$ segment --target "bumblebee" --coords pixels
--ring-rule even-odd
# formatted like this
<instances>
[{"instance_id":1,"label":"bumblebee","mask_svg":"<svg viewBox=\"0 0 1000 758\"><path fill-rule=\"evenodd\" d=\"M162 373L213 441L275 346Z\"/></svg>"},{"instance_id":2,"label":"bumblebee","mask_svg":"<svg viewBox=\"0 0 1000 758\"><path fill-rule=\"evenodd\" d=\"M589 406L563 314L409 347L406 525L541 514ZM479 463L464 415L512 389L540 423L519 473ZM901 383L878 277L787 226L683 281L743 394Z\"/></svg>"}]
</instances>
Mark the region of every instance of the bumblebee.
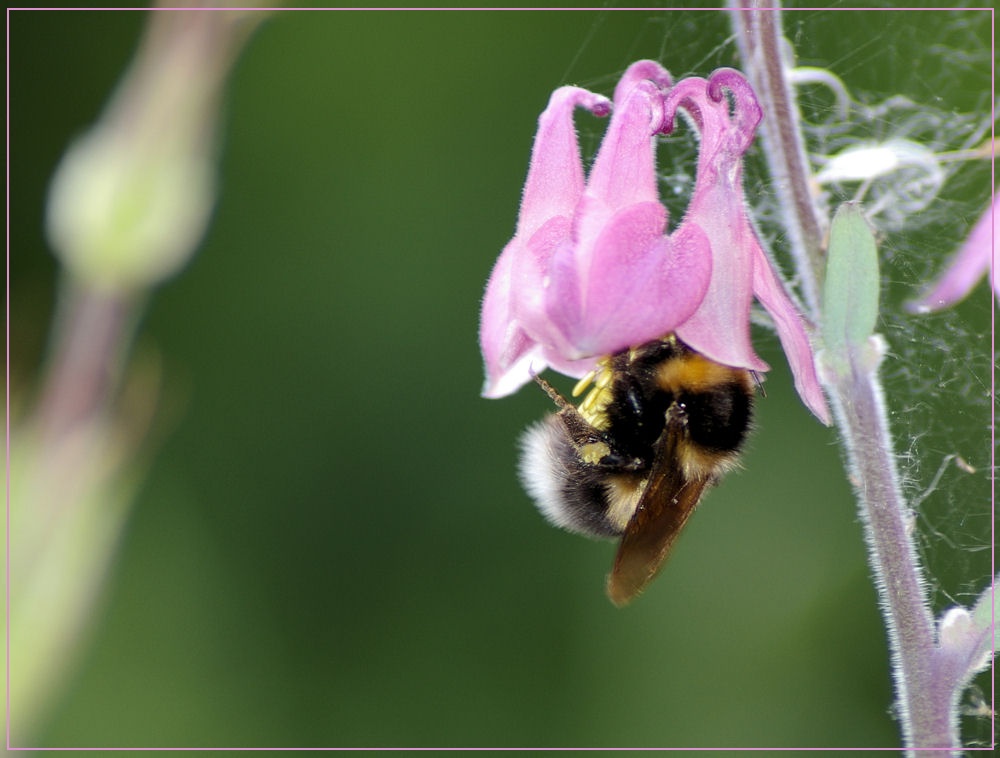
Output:
<instances>
[{"instance_id":1,"label":"bumblebee","mask_svg":"<svg viewBox=\"0 0 1000 758\"><path fill-rule=\"evenodd\" d=\"M672 335L604 358L573 390L574 397L587 393L578 408L538 376L536 380L560 409L524 432L520 468L521 481L545 517L556 526L592 537L621 538L607 586L610 601L621 607L638 595L659 572L678 536L704 494L727 471L735 467L751 425L755 378L750 371L721 365L694 351Z\"/></svg>"}]
</instances>

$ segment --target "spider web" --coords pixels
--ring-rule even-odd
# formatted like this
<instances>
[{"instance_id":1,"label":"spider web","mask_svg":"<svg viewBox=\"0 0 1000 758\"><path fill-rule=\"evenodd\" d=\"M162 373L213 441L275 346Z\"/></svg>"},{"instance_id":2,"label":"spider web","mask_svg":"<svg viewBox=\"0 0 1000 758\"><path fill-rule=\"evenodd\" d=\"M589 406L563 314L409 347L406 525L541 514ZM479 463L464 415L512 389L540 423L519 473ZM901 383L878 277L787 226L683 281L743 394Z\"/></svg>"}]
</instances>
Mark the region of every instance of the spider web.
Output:
<instances>
[{"instance_id":1,"label":"spider web","mask_svg":"<svg viewBox=\"0 0 1000 758\"><path fill-rule=\"evenodd\" d=\"M865 34L844 39L823 57L816 56L816 40L830 41L832 35L819 33L830 14L786 13L786 31L798 51L811 51L808 64L832 70L846 85L848 96L846 115L831 90L819 85L798 90L813 170L821 170L828 158L859 143L901 143L918 151L914 163L867 183L846 181L825 186L830 207L860 196L879 237L883 285L879 329L891 347L881 371L904 493L912 513L915 541L924 570L934 616L957 604L970 606L990 582L993 551L992 466L992 292L982 284L959 306L931 315L914 315L905 307L937 277L988 203L991 187L990 164L984 160L948 160L975 148L990 137L992 93L988 13L938 12L928 25L928 13L865 12ZM982 695L991 680L986 672L968 692L962 733L968 747L990 744L990 714ZM924 48L926 57L902 66L895 49Z\"/></svg>"},{"instance_id":2,"label":"spider web","mask_svg":"<svg viewBox=\"0 0 1000 758\"><path fill-rule=\"evenodd\" d=\"M830 69L845 82L850 99L846 120L825 86L800 90L800 101L806 126L807 147L816 168L853 143L905 141L939 159L937 164L907 166L870 182L835 182L825 187L831 207L860 195L880 239L883 287L879 328L891 346L882 372L905 494L914 512L918 548L923 558L935 614L956 603L971 604L990 577L991 513L990 505L992 349L990 337L993 300L988 288L981 285L964 304L934 315L912 315L905 307L937 276L987 205L991 187L988 161L952 161L946 158L973 149L989 137L992 96L987 13L933 13L934 24L922 23L930 14L876 11L864 14L870 42L843 41L843 53L809 63ZM810 50L823 14L792 13L789 28L798 50ZM897 64L894 49L918 45L933 59L908 68ZM878 79L869 73L884 68L890 74ZM852 87L852 74L862 82Z\"/></svg>"}]
</instances>

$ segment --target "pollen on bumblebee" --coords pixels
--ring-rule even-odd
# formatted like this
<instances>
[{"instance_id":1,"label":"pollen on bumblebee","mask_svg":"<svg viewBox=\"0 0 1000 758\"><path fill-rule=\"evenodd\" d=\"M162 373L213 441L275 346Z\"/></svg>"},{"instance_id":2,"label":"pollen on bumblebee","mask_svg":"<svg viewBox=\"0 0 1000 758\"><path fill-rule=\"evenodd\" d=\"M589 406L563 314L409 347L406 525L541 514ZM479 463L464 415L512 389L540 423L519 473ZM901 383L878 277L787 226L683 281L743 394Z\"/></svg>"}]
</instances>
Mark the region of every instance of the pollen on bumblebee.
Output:
<instances>
[{"instance_id":1,"label":"pollen on bumblebee","mask_svg":"<svg viewBox=\"0 0 1000 758\"><path fill-rule=\"evenodd\" d=\"M606 409L613 398L611 389L613 373L610 369L611 356L607 356L599 360L595 368L578 381L572 392L572 397L578 397L590 388L588 393L580 404L578 410L588 423L597 429L602 430L606 429L608 424Z\"/></svg>"},{"instance_id":2,"label":"pollen on bumblebee","mask_svg":"<svg viewBox=\"0 0 1000 758\"><path fill-rule=\"evenodd\" d=\"M603 442L593 442L581 446L577 451L581 460L590 465L595 465L611 453L611 449L607 443Z\"/></svg>"},{"instance_id":3,"label":"pollen on bumblebee","mask_svg":"<svg viewBox=\"0 0 1000 758\"><path fill-rule=\"evenodd\" d=\"M572 390L572 396L577 397L585 391L595 379L598 373L602 369L603 359L601 363L589 372L579 380Z\"/></svg>"}]
</instances>

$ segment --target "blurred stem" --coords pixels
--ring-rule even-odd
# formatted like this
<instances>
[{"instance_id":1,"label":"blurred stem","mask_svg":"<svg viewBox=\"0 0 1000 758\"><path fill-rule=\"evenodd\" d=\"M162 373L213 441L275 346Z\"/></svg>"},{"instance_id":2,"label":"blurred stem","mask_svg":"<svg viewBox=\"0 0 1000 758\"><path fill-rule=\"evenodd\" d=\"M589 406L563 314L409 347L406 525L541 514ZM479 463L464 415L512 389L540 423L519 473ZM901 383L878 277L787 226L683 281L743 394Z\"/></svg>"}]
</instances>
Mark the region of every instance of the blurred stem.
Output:
<instances>
[{"instance_id":1,"label":"blurred stem","mask_svg":"<svg viewBox=\"0 0 1000 758\"><path fill-rule=\"evenodd\" d=\"M70 276L64 276L61 285L48 369L37 411L39 429L42 439L59 439L79 424L102 414L112 398L131 339L131 332L136 320L135 299L121 292L103 291L80 284Z\"/></svg>"},{"instance_id":2,"label":"blurred stem","mask_svg":"<svg viewBox=\"0 0 1000 758\"><path fill-rule=\"evenodd\" d=\"M192 9L152 11L142 42L118 89L93 127L70 144L50 184L45 225L51 246L62 266L57 307L41 391L34 412L12 430L9 463L8 558L9 744L26 744L44 723L46 712L62 686L97 603L141 474L139 443L149 428L159 395L159 372L125 367L144 302L154 288L181 270L197 250L209 221L216 195L216 130L223 87L244 41L265 15L247 10L208 10L196 0L184 0Z\"/></svg>"},{"instance_id":3,"label":"blurred stem","mask_svg":"<svg viewBox=\"0 0 1000 758\"><path fill-rule=\"evenodd\" d=\"M36 733L56 693L96 602L126 516L134 479L129 471L149 416L125 418L121 408L120 387L139 307L137 298L89 286L63 273L42 391L33 415L11 431L8 557L10 674L11 743L23 745ZM143 400L150 408L156 404L156 383L142 383Z\"/></svg>"}]
</instances>

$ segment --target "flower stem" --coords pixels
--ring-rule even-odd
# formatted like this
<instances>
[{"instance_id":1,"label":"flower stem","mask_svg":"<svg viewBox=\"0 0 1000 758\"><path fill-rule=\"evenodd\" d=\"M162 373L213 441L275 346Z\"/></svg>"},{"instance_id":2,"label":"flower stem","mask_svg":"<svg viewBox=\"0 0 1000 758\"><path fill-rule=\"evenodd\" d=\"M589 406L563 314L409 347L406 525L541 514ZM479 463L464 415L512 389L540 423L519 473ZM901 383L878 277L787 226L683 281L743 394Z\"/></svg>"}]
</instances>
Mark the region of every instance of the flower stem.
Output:
<instances>
[{"instance_id":1,"label":"flower stem","mask_svg":"<svg viewBox=\"0 0 1000 758\"><path fill-rule=\"evenodd\" d=\"M950 755L961 748L956 707L961 690L977 668L972 644L956 640L950 648L939 644L912 535L912 514L902 496L878 369L886 347L874 330L878 291L877 252L871 239L869 264L872 274L859 283L858 244L846 244L844 254L855 259L835 261L834 242L825 250L829 214L817 202L811 191L811 173L805 153L794 96L783 60L780 10L766 9L756 0L730 0L737 38L747 74L764 106L763 137L770 171L781 207L801 290L810 314L823 328L824 351L819 361L821 378L829 396L854 483L870 561L889 640L891 665L904 744L910 756L917 749L931 749L926 755ZM866 332L854 304L871 296L870 323Z\"/></svg>"},{"instance_id":2,"label":"flower stem","mask_svg":"<svg viewBox=\"0 0 1000 758\"><path fill-rule=\"evenodd\" d=\"M935 635L933 621L925 600L925 584L912 541L906 505L900 491L881 387L877 375L878 357L861 362L853 359L848 370L835 376L824 372L834 414L848 457L849 468L854 479L869 557L888 635L897 700L896 708L906 748L958 747L959 739L950 718L952 698L950 683L937 676ZM870 355L884 352L880 339L874 338ZM929 755L949 755L947 748Z\"/></svg>"}]
</instances>

